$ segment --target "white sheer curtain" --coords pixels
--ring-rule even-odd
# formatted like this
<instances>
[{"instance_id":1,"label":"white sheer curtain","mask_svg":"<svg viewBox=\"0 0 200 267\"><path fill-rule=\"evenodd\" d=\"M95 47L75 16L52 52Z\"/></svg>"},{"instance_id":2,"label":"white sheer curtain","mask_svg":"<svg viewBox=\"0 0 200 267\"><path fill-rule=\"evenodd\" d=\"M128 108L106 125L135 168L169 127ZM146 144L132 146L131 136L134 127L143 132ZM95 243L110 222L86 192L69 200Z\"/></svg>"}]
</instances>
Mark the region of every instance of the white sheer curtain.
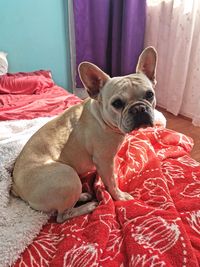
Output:
<instances>
[{"instance_id":1,"label":"white sheer curtain","mask_svg":"<svg viewBox=\"0 0 200 267\"><path fill-rule=\"evenodd\" d=\"M176 115L180 113L193 119L193 124L200 126L200 0L147 0L147 14L146 23L145 46L150 45L156 46L159 56L157 75L157 80L158 82L156 92L158 105L165 108L169 111Z\"/></svg>"}]
</instances>

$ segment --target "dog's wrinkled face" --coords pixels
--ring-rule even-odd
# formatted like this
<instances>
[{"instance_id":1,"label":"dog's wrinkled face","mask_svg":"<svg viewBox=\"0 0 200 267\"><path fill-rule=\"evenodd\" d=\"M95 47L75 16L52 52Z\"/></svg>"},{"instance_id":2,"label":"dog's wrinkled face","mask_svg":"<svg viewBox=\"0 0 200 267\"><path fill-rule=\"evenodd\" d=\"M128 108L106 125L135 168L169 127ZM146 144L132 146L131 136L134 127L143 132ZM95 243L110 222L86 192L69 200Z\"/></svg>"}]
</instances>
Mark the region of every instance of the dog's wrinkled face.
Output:
<instances>
[{"instance_id":1,"label":"dog's wrinkled face","mask_svg":"<svg viewBox=\"0 0 200 267\"><path fill-rule=\"evenodd\" d=\"M119 77L110 79L105 85L100 94L101 101L102 105L102 115L104 120L110 124L120 129L123 133L128 133L135 129L142 127L149 126L153 126L154 117L155 99L155 93L152 86L151 82L142 74L134 74L123 77Z\"/></svg>"},{"instance_id":2,"label":"dog's wrinkled face","mask_svg":"<svg viewBox=\"0 0 200 267\"><path fill-rule=\"evenodd\" d=\"M148 46L142 53L139 58L136 73L130 75L119 77L111 78L97 67L91 63L85 62L80 65L79 70L80 76L90 96L98 101L102 117L105 122L113 128L117 128L124 133L128 133L135 129L142 127L153 126L154 118L154 110L156 102L154 89L155 83L155 75L157 59L157 54L154 48Z\"/></svg>"}]
</instances>

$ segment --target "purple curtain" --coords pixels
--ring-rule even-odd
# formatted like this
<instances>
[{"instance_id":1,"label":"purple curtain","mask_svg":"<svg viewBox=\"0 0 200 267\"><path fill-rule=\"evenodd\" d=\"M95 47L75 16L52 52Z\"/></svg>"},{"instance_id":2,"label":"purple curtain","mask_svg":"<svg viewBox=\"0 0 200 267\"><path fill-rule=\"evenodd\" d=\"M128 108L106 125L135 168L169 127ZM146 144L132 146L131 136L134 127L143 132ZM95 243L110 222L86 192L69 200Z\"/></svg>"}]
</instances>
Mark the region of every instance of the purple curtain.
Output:
<instances>
[{"instance_id":1,"label":"purple curtain","mask_svg":"<svg viewBox=\"0 0 200 267\"><path fill-rule=\"evenodd\" d=\"M95 64L101 68L112 77L122 75L129 74L135 71L138 57L143 48L144 41L146 0L73 0L75 31L76 57L76 65L85 60ZM81 85L80 81L77 76L77 88Z\"/></svg>"}]
</instances>

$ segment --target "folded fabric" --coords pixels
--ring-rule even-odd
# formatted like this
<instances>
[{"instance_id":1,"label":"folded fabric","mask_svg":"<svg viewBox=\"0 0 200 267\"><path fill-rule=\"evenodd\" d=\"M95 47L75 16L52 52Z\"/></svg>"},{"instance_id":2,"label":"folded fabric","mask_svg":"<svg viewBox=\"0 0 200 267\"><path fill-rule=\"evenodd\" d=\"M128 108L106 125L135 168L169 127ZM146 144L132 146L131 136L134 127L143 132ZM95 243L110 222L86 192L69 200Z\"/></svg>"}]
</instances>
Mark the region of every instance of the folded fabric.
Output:
<instances>
[{"instance_id":1,"label":"folded fabric","mask_svg":"<svg viewBox=\"0 0 200 267\"><path fill-rule=\"evenodd\" d=\"M56 85L52 87L48 88L48 90L39 94L0 94L0 120L4 120L27 119L32 119L38 117L43 117L54 116L62 112L67 108L82 101L79 98L60 87Z\"/></svg>"},{"instance_id":2,"label":"folded fabric","mask_svg":"<svg viewBox=\"0 0 200 267\"><path fill-rule=\"evenodd\" d=\"M40 70L42 71L28 72L24 72L9 74L11 73L4 75L0 76L0 94L28 94L26 95L35 94L40 94L40 93L45 91L49 88L55 85L51 75L51 71Z\"/></svg>"}]
</instances>

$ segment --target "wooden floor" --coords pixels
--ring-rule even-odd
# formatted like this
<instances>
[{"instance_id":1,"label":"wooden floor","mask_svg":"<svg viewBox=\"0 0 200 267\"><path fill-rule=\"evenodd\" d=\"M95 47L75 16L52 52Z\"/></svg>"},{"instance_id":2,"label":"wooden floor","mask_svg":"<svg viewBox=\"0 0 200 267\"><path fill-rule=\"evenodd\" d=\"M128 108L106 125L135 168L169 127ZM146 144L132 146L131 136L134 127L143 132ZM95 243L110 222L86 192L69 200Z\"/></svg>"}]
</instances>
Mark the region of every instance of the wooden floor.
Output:
<instances>
[{"instance_id":1,"label":"wooden floor","mask_svg":"<svg viewBox=\"0 0 200 267\"><path fill-rule=\"evenodd\" d=\"M165 116L167 120L167 128L183 133L193 138L194 142L194 147L191 153L191 157L200 162L200 127L195 127L190 120L182 116L175 116L170 113L158 108Z\"/></svg>"}]
</instances>

